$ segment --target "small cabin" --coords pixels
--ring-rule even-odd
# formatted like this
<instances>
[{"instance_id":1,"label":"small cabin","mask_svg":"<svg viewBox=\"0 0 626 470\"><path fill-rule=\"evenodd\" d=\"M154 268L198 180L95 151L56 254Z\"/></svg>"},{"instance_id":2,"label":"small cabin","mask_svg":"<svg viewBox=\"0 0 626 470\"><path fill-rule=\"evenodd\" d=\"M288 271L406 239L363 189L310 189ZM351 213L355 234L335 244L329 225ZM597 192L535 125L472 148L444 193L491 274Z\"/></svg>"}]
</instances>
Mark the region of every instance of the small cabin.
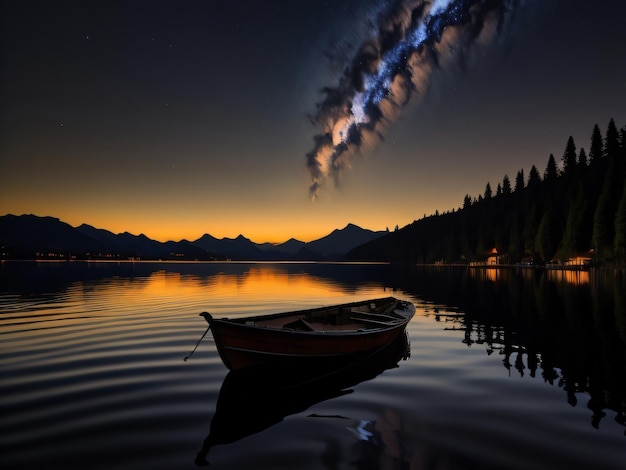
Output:
<instances>
[{"instance_id":1,"label":"small cabin","mask_svg":"<svg viewBox=\"0 0 626 470\"><path fill-rule=\"evenodd\" d=\"M574 267L579 268L586 267L590 266L592 259L593 258L581 256L577 256L575 257L569 258L564 264L568 267Z\"/></svg>"},{"instance_id":2,"label":"small cabin","mask_svg":"<svg viewBox=\"0 0 626 470\"><path fill-rule=\"evenodd\" d=\"M500 257L498 252L496 248L494 247L491 251L487 259L486 265L495 265L500 264Z\"/></svg>"}]
</instances>

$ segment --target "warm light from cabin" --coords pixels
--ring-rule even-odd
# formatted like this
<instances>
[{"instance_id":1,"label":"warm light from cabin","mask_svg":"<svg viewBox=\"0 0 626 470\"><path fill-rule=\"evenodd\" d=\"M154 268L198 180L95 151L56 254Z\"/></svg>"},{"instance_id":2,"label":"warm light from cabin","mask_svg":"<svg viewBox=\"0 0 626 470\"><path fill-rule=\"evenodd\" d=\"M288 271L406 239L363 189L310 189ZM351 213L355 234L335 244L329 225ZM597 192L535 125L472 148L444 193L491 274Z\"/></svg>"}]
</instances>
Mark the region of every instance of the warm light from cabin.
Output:
<instances>
[{"instance_id":1,"label":"warm light from cabin","mask_svg":"<svg viewBox=\"0 0 626 470\"><path fill-rule=\"evenodd\" d=\"M491 281L494 282L498 280L498 275L500 270L496 268L486 268L485 271L485 275L486 279Z\"/></svg>"},{"instance_id":2,"label":"warm light from cabin","mask_svg":"<svg viewBox=\"0 0 626 470\"><path fill-rule=\"evenodd\" d=\"M577 285L587 284L590 282L589 271L581 270L569 270L547 270L548 279L555 281L565 281L565 282Z\"/></svg>"}]
</instances>

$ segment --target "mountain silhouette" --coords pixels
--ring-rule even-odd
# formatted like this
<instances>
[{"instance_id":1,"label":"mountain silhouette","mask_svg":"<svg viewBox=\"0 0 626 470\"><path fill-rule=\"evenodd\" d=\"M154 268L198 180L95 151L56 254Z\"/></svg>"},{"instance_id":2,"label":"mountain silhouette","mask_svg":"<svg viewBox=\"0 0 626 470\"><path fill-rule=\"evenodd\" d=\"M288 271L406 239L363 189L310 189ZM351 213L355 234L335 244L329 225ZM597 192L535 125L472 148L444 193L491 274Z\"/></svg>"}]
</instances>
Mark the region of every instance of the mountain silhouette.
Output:
<instances>
[{"instance_id":1,"label":"mountain silhouette","mask_svg":"<svg viewBox=\"0 0 626 470\"><path fill-rule=\"evenodd\" d=\"M54 217L38 217L34 215L27 215L17 216L9 214L0 218L0 241L4 251L11 249L15 250L16 254L44 255L50 252L67 252L74 251L84 253L95 253L116 251L118 247L106 241L95 239L87 235Z\"/></svg>"},{"instance_id":2,"label":"mountain silhouette","mask_svg":"<svg viewBox=\"0 0 626 470\"><path fill-rule=\"evenodd\" d=\"M221 255L231 259L245 259L254 260L263 259L264 252L253 242L242 235L240 235L234 239L230 238L217 239L211 235L206 234L192 243L206 251L220 253Z\"/></svg>"},{"instance_id":3,"label":"mountain silhouette","mask_svg":"<svg viewBox=\"0 0 626 470\"><path fill-rule=\"evenodd\" d=\"M315 252L321 253L324 257L329 257L342 255L348 252L354 248L377 238L387 232L374 232L363 229L353 224L349 224L342 229L337 229L328 235L315 241L306 244L306 248Z\"/></svg>"},{"instance_id":4,"label":"mountain silhouette","mask_svg":"<svg viewBox=\"0 0 626 470\"><path fill-rule=\"evenodd\" d=\"M85 224L75 228L55 217L41 217L31 214L18 216L10 214L0 217L0 238L3 259L36 259L40 258L63 259L139 259L162 260L236 260L263 261L308 260L312 261L331 260L341 260L345 254L357 246L380 237L386 233L363 229L351 223L342 229L338 229L323 238L307 243L292 238L281 244L274 245L268 243L258 244L243 236L218 239L207 233L195 241L186 240L162 242L151 239L144 234L136 235L126 232L117 234Z\"/></svg>"}]
</instances>

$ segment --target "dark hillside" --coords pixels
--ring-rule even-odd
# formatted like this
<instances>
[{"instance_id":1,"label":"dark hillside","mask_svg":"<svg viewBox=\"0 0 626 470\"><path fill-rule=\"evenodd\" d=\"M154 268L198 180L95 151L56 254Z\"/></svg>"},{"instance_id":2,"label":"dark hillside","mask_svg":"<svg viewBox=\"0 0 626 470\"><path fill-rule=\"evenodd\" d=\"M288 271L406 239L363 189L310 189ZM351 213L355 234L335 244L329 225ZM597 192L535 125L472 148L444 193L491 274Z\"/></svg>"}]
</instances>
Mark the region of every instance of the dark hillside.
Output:
<instances>
[{"instance_id":1,"label":"dark hillside","mask_svg":"<svg viewBox=\"0 0 626 470\"><path fill-rule=\"evenodd\" d=\"M76 230L68 224L52 217L40 217L33 215L14 216L10 214L0 218L0 241L4 249L31 254L36 252L46 257L50 253L65 253L77 251L81 253L106 251L111 248L112 244L94 239Z\"/></svg>"},{"instance_id":2,"label":"dark hillside","mask_svg":"<svg viewBox=\"0 0 626 470\"><path fill-rule=\"evenodd\" d=\"M592 130L589 153L582 148L578 151L572 137L568 138L563 156L558 164L554 156L550 154L543 177L533 165L526 178L522 169L518 173L513 187L507 175L497 186L494 194L490 182L486 185L484 193L475 199L467 195L460 209L423 218L399 230L360 246L348 253L347 260L413 263L457 263L484 262L492 255L493 261L501 264L561 262L576 258L609 265L625 265L626 259L626 126L619 131L612 119L603 137L597 125Z\"/></svg>"}]
</instances>

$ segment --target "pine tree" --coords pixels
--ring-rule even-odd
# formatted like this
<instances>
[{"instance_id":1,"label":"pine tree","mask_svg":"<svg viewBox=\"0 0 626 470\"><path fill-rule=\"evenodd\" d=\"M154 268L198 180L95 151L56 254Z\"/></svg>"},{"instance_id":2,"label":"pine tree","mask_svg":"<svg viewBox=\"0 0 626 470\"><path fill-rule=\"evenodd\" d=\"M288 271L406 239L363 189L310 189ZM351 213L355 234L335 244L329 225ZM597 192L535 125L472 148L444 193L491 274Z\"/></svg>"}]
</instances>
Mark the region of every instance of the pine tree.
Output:
<instances>
[{"instance_id":1,"label":"pine tree","mask_svg":"<svg viewBox=\"0 0 626 470\"><path fill-rule=\"evenodd\" d=\"M616 214L614 223L615 227L614 250L616 259L623 267L626 263L626 180L624 180L622 191L622 194Z\"/></svg>"},{"instance_id":2,"label":"pine tree","mask_svg":"<svg viewBox=\"0 0 626 470\"><path fill-rule=\"evenodd\" d=\"M492 197L492 191L489 181L486 185L484 193L484 198L487 199L491 199Z\"/></svg>"},{"instance_id":3,"label":"pine tree","mask_svg":"<svg viewBox=\"0 0 626 470\"><path fill-rule=\"evenodd\" d=\"M620 144L621 150L619 160L619 166L618 170L621 176L626 179L626 126L621 128L619 133L620 139Z\"/></svg>"},{"instance_id":4,"label":"pine tree","mask_svg":"<svg viewBox=\"0 0 626 470\"><path fill-rule=\"evenodd\" d=\"M519 170L516 176L515 192L517 193L521 193L525 187L525 183L523 170Z\"/></svg>"},{"instance_id":5,"label":"pine tree","mask_svg":"<svg viewBox=\"0 0 626 470\"><path fill-rule=\"evenodd\" d=\"M550 154L544 175L544 181L554 182L558 176L558 172L554 155Z\"/></svg>"},{"instance_id":6,"label":"pine tree","mask_svg":"<svg viewBox=\"0 0 626 470\"><path fill-rule=\"evenodd\" d=\"M620 138L615 123L613 119L611 119L608 125L605 138L604 145L604 155L611 160L618 158L621 151Z\"/></svg>"},{"instance_id":7,"label":"pine tree","mask_svg":"<svg viewBox=\"0 0 626 470\"><path fill-rule=\"evenodd\" d=\"M590 148L589 152L589 156L590 164L601 159L603 155L603 140L601 132L598 125L596 123L592 132Z\"/></svg>"},{"instance_id":8,"label":"pine tree","mask_svg":"<svg viewBox=\"0 0 626 470\"><path fill-rule=\"evenodd\" d=\"M600 261L609 261L613 258L615 245L615 238L617 234L615 225L616 215L622 192L622 185L623 177L620 173L621 165L620 157L621 153L620 135L612 118L607 127L606 135L604 143L604 157L606 169L603 181L601 192L596 207L594 218L592 241Z\"/></svg>"},{"instance_id":9,"label":"pine tree","mask_svg":"<svg viewBox=\"0 0 626 470\"><path fill-rule=\"evenodd\" d=\"M534 257L538 250L536 246L537 235L541 217L537 207L537 203L533 201L528 215L526 219L522 235L525 255L526 254Z\"/></svg>"},{"instance_id":10,"label":"pine tree","mask_svg":"<svg viewBox=\"0 0 626 470\"><path fill-rule=\"evenodd\" d=\"M539 225L536 236L535 245L536 249L542 260L547 261L551 259L554 255L556 253L559 237L554 215L552 210L548 210L544 214Z\"/></svg>"},{"instance_id":11,"label":"pine tree","mask_svg":"<svg viewBox=\"0 0 626 470\"><path fill-rule=\"evenodd\" d=\"M534 187L539 183L541 182L541 178L539 172L536 167L537 166L533 165L530 170L529 173L528 183L527 187Z\"/></svg>"},{"instance_id":12,"label":"pine tree","mask_svg":"<svg viewBox=\"0 0 626 470\"><path fill-rule=\"evenodd\" d=\"M560 254L561 259L565 259L578 252L586 251L589 247L585 246L589 239L585 240L585 214L587 207L587 201L583 186L579 184L574 202L570 204Z\"/></svg>"},{"instance_id":13,"label":"pine tree","mask_svg":"<svg viewBox=\"0 0 626 470\"><path fill-rule=\"evenodd\" d=\"M507 195L511 194L511 184L508 175L505 175L503 179L502 189L503 195Z\"/></svg>"},{"instance_id":14,"label":"pine tree","mask_svg":"<svg viewBox=\"0 0 626 470\"><path fill-rule=\"evenodd\" d=\"M583 147L582 149L581 147L578 159L578 166L583 168L587 166L588 162L587 159L587 155Z\"/></svg>"},{"instance_id":15,"label":"pine tree","mask_svg":"<svg viewBox=\"0 0 626 470\"><path fill-rule=\"evenodd\" d=\"M600 260L604 261L610 259L614 246L614 224L615 212L612 211L611 193L613 192L610 184L611 180L610 175L607 174L607 181L610 183L605 186L598 201L594 215L594 222L592 236L592 240L593 246Z\"/></svg>"},{"instance_id":16,"label":"pine tree","mask_svg":"<svg viewBox=\"0 0 626 470\"><path fill-rule=\"evenodd\" d=\"M562 158L563 164L563 170L565 174L569 174L575 170L576 164L576 157L577 159L576 150L576 146L574 140L571 135L568 139L564 153Z\"/></svg>"}]
</instances>

